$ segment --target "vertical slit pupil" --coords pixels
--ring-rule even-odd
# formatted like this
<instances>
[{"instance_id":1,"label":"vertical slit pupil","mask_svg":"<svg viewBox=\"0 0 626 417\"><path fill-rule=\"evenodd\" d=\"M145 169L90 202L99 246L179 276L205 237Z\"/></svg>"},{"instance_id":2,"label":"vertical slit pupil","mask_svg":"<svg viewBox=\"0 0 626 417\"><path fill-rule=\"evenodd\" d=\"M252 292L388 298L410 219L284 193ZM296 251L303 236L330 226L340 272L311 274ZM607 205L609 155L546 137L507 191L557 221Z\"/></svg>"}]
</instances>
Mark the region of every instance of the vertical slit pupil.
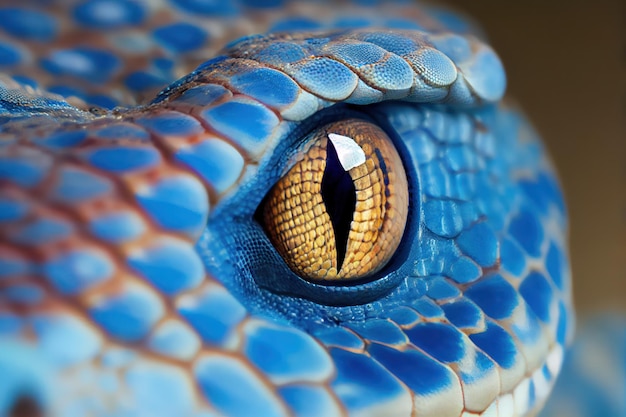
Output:
<instances>
[{"instance_id":1,"label":"vertical slit pupil","mask_svg":"<svg viewBox=\"0 0 626 417\"><path fill-rule=\"evenodd\" d=\"M337 251L337 268L340 270L346 255L349 232L356 204L356 190L352 179L349 172L345 171L340 161L335 148L331 140L327 140L327 148L326 165L321 184L321 193L334 230L336 251Z\"/></svg>"}]
</instances>

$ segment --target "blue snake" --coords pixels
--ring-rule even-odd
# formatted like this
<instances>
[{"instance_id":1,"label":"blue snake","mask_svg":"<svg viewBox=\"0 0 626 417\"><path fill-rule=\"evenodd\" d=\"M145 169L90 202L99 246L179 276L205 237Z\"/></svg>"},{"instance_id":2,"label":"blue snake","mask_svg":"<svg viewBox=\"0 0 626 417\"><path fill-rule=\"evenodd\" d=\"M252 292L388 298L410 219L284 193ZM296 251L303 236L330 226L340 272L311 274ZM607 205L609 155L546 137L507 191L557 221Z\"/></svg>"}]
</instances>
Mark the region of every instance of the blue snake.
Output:
<instances>
[{"instance_id":1,"label":"blue snake","mask_svg":"<svg viewBox=\"0 0 626 417\"><path fill-rule=\"evenodd\" d=\"M208 2L196 0L141 1L96 0L61 2L21 1L0 7L0 414L10 416L527 416L539 412L559 372L573 326L565 205L552 165L536 133L520 111L503 98L506 80L500 60L471 24L446 11L400 2L381 5L259 1ZM353 177L359 167L371 167L366 176ZM312 193L318 205L306 212Z\"/></svg>"}]
</instances>

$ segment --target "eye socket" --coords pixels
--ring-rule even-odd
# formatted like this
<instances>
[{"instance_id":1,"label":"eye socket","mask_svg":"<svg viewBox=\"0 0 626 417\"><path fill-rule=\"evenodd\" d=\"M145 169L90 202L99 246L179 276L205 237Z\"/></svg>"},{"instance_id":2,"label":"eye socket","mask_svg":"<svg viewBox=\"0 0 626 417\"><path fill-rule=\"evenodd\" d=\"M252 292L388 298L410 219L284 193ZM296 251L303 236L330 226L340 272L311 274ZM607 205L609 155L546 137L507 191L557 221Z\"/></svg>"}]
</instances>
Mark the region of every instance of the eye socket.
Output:
<instances>
[{"instance_id":1,"label":"eye socket","mask_svg":"<svg viewBox=\"0 0 626 417\"><path fill-rule=\"evenodd\" d=\"M365 278L379 271L393 256L402 238L407 219L408 207L408 190L406 174L399 155L386 133L376 125L360 119L349 119L329 124L313 132L307 140L294 165L273 187L262 202L258 213L260 221L271 242L290 268L299 276L311 282L333 284Z\"/></svg>"}]
</instances>

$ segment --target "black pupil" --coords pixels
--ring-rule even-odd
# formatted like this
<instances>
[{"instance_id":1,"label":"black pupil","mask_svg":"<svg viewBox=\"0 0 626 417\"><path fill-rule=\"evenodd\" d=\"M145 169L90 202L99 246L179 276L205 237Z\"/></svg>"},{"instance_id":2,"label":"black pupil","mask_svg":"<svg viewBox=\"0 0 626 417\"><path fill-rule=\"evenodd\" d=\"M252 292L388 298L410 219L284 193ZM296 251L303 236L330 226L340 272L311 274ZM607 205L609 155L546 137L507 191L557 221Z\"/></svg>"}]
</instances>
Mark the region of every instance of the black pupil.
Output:
<instances>
[{"instance_id":1,"label":"black pupil","mask_svg":"<svg viewBox=\"0 0 626 417\"><path fill-rule=\"evenodd\" d=\"M331 221L334 231L337 256L337 262L338 270L340 270L346 255L348 237L353 216L356 205L356 190L352 179L348 172L344 170L333 144L331 140L328 140L327 150L326 165L321 184L321 194Z\"/></svg>"}]
</instances>

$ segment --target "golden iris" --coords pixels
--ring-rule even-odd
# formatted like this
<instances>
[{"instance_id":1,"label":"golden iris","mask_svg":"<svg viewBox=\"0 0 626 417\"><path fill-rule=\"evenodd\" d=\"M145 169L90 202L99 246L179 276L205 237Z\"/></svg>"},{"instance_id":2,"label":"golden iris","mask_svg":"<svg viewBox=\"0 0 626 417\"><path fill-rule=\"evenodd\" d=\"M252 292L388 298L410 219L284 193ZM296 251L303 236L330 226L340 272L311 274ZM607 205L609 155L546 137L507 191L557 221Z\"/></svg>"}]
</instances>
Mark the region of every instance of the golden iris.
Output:
<instances>
[{"instance_id":1,"label":"golden iris","mask_svg":"<svg viewBox=\"0 0 626 417\"><path fill-rule=\"evenodd\" d=\"M408 208L408 189L406 176L401 159L387 134L374 124L357 118L328 124L312 133L292 168L273 186L261 205L259 215L269 239L291 269L301 277L313 282L337 282L343 280L357 280L371 275L383 268L393 255L401 240L406 223Z\"/></svg>"}]
</instances>

